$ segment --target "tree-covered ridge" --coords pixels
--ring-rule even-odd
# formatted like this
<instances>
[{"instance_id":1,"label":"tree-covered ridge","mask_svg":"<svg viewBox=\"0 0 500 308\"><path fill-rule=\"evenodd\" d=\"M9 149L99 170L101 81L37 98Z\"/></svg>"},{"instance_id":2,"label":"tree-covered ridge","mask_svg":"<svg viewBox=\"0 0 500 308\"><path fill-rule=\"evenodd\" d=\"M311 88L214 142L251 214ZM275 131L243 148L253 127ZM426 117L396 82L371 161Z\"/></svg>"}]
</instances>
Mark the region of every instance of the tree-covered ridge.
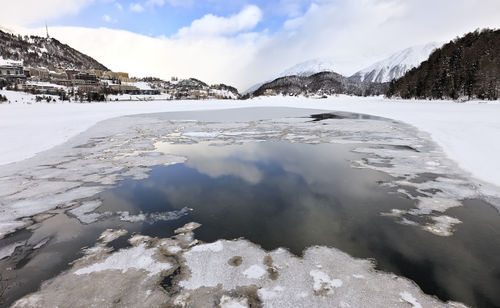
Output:
<instances>
[{"instance_id":1,"label":"tree-covered ridge","mask_svg":"<svg viewBox=\"0 0 500 308\"><path fill-rule=\"evenodd\" d=\"M106 67L94 59L64 44L53 38L44 38L36 36L24 36L7 33L0 30L0 57L4 59L23 61L25 66L38 67L43 67L51 70L58 69L69 69L88 70L92 69L108 71Z\"/></svg>"},{"instance_id":2,"label":"tree-covered ridge","mask_svg":"<svg viewBox=\"0 0 500 308\"><path fill-rule=\"evenodd\" d=\"M325 95L344 94L361 96L380 95L387 91L387 83L377 83L353 81L342 75L332 72L322 72L309 76L285 76L264 84L251 94L254 96L260 96L268 93L288 95Z\"/></svg>"},{"instance_id":3,"label":"tree-covered ridge","mask_svg":"<svg viewBox=\"0 0 500 308\"><path fill-rule=\"evenodd\" d=\"M423 98L442 99L446 98L457 99L462 97L495 100L499 98L500 90L500 30L485 29L476 31L454 40L433 52L427 61L423 62L420 66L409 71L401 78L391 82L387 95L405 98Z\"/></svg>"}]
</instances>

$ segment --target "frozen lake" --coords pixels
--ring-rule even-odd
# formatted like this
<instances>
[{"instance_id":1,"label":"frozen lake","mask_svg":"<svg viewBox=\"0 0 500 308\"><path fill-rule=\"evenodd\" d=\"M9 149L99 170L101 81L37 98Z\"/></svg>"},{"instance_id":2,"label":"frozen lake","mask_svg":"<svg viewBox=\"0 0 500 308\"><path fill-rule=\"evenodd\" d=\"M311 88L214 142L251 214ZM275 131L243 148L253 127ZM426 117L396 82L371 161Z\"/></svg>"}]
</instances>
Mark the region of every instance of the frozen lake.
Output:
<instances>
[{"instance_id":1,"label":"frozen lake","mask_svg":"<svg viewBox=\"0 0 500 308\"><path fill-rule=\"evenodd\" d=\"M412 279L427 294L479 307L499 307L500 259L500 216L493 206L471 194L451 196L462 188L471 186L459 176L446 173L445 163L436 158L432 149L418 138L406 136L408 128L394 129L398 124L379 118L346 113L324 114L309 110L249 109L244 112L232 112L230 117L222 112L200 112L152 115L154 122L134 127L141 137L123 136L141 142L141 146L124 147L119 133L105 136L120 149L107 159L116 164L117 160L137 157L137 166L129 166L127 170L114 169L113 174L123 174L123 178L95 195L81 196L81 206L97 202L88 212L80 211L74 205L69 213L64 209L52 210L50 215L28 229L21 229L0 240L0 248L14 247L11 255L0 260L0 267L11 269L2 272L5 306L40 287L40 283L70 268L69 263L83 256L82 247L93 247L101 233L107 229L122 229L148 236L166 238L174 236L174 230L190 222L202 224L194 233L196 239L208 243L219 240L244 238L268 251L282 247L301 257L307 247L318 245L337 248L356 258L374 259L378 269ZM72 149L91 149L101 142L93 132L91 143L74 142ZM115 249L131 247L126 238L122 237L107 244ZM428 198L443 202L447 207L424 207ZM159 159L163 157L184 157L170 165L163 165ZM129 172L144 165L149 168L146 176ZM130 117L137 125L142 124L140 117ZM448 217L452 221L441 225L442 217ZM260 122L262 118L287 120ZM418 161L426 161L419 169ZM165 129L164 121L172 122ZM142 144L146 140L155 146Z\"/></svg>"}]
</instances>

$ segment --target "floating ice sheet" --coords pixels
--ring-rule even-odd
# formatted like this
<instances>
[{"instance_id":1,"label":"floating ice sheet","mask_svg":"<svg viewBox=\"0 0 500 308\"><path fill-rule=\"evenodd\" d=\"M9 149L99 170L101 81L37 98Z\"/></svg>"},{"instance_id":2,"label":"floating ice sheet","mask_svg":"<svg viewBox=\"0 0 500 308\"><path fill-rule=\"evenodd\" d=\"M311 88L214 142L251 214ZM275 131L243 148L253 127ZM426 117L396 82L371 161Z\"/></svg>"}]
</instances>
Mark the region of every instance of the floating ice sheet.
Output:
<instances>
[{"instance_id":1,"label":"floating ice sheet","mask_svg":"<svg viewBox=\"0 0 500 308\"><path fill-rule=\"evenodd\" d=\"M131 215L128 211L117 212L120 216L120 220L130 222L146 222L150 224L160 221L169 221L178 219L183 216L187 215L193 209L185 207L180 210L164 212L154 213L140 213L135 215Z\"/></svg>"},{"instance_id":2,"label":"floating ice sheet","mask_svg":"<svg viewBox=\"0 0 500 308\"><path fill-rule=\"evenodd\" d=\"M426 295L411 281L397 276L376 271L370 261L355 259L333 248L313 247L306 250L301 259L280 248L269 253L245 240L220 240L213 243L194 245L179 235L166 239L159 239L137 235L130 240L132 247L113 252L98 245L93 249L88 250L84 257L74 262L72 269L43 284L40 290L17 301L12 307L83 306L107 306L117 302L125 306L222 307L248 307L259 302L265 307L404 307L466 307L461 304L453 302L444 303L433 297ZM169 281L160 292L160 285L165 278ZM168 252L170 247L177 247L177 253ZM193 235L187 226L185 235ZM227 262L236 258L242 263ZM108 229L102 237L114 232Z\"/></svg>"}]
</instances>

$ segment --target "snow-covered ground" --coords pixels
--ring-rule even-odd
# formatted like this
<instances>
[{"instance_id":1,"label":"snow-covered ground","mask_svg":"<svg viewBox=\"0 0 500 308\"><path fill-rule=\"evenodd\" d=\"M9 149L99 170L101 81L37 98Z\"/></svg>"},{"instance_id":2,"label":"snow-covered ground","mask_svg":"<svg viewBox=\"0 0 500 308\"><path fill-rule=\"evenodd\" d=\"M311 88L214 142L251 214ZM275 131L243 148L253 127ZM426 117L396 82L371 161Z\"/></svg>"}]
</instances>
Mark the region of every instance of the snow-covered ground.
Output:
<instances>
[{"instance_id":1,"label":"snow-covered ground","mask_svg":"<svg viewBox=\"0 0 500 308\"><path fill-rule=\"evenodd\" d=\"M70 103L49 104L45 103L29 104L16 103L0 105L0 165L22 160L60 144L102 120L125 115L177 111L210 110L250 107L281 106L343 111L362 113L385 117L408 123L429 134L435 142L442 147L445 153L463 169L471 173L473 177L500 187L500 161L497 157L500 153L500 144L496 141L500 135L500 102L483 103L479 102L457 103L446 101L412 101L390 100L379 97L363 98L359 97L339 96L321 100L290 97L267 97L241 101L174 101L92 103L88 104Z\"/></svg>"},{"instance_id":2,"label":"snow-covered ground","mask_svg":"<svg viewBox=\"0 0 500 308\"><path fill-rule=\"evenodd\" d=\"M165 100L169 100L172 98L170 94L163 93L159 95L131 95L125 94L119 95L121 94L113 95L108 95L107 98L110 101L154 101Z\"/></svg>"},{"instance_id":3,"label":"snow-covered ground","mask_svg":"<svg viewBox=\"0 0 500 308\"><path fill-rule=\"evenodd\" d=\"M65 90L67 90L67 87L59 85L54 83L47 82L33 81L29 80L25 83L28 85L31 85L43 87L51 87L60 89Z\"/></svg>"}]
</instances>

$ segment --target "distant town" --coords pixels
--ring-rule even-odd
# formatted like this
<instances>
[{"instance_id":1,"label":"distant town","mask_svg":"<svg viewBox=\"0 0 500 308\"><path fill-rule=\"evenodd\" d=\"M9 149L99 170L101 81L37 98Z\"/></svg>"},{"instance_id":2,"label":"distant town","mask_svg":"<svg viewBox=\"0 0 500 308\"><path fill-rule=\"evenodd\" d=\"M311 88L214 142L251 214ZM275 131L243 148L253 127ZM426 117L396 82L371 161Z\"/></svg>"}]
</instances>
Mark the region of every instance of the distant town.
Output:
<instances>
[{"instance_id":1,"label":"distant town","mask_svg":"<svg viewBox=\"0 0 500 308\"><path fill-rule=\"evenodd\" d=\"M115 72L92 69L88 70L64 69L52 69L24 66L23 61L3 60L0 63L0 87L8 90L29 93L37 96L37 100L46 100L77 101L85 102L98 101L122 101L145 100L172 100L187 99L192 100L215 99L237 99L241 96L235 88L223 84L209 85L199 80L193 78L187 79L181 79L174 77L167 81L152 77L144 78L131 78L127 72Z\"/></svg>"}]
</instances>

